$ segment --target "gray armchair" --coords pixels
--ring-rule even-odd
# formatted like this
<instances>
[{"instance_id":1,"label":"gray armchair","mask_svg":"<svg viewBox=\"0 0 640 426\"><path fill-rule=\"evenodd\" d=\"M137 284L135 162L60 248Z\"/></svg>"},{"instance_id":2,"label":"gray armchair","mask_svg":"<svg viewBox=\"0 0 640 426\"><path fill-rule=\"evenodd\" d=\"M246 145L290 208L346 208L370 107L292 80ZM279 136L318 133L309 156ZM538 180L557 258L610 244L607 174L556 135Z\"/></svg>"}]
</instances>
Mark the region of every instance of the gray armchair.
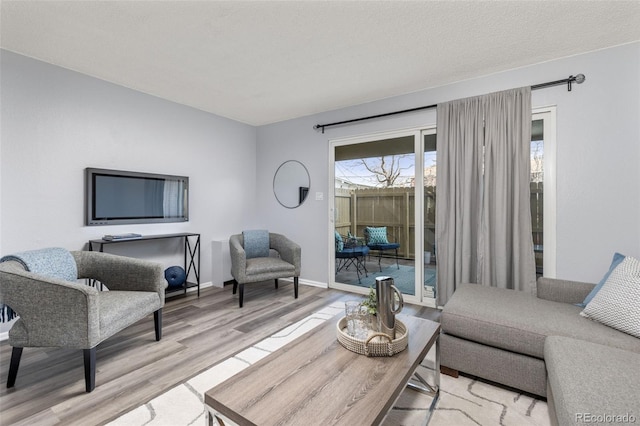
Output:
<instances>
[{"instance_id":1,"label":"gray armchair","mask_svg":"<svg viewBox=\"0 0 640 426\"><path fill-rule=\"evenodd\" d=\"M301 247L281 234L269 233L269 257L248 258L245 251L243 233L230 236L231 272L234 279L233 290L235 295L239 286L239 307L242 308L243 304L244 284L259 282L274 279L276 290L278 286L278 278L294 277L294 297L298 299L298 278L300 273L301 255Z\"/></svg>"},{"instance_id":2,"label":"gray armchair","mask_svg":"<svg viewBox=\"0 0 640 426\"><path fill-rule=\"evenodd\" d=\"M22 352L24 347L57 347L83 349L84 357L86 391L90 392L95 388L96 348L99 343L154 312L155 338L159 342L162 332L162 308L164 304L166 283L161 265L142 260L97 252L69 252L77 270L77 279L94 279L106 286L107 290L101 291L76 281L49 277L26 270L28 266L18 260L11 260L0 263L0 300L20 316L9 332L9 343L13 347L7 384L7 388L14 387Z\"/></svg>"}]
</instances>

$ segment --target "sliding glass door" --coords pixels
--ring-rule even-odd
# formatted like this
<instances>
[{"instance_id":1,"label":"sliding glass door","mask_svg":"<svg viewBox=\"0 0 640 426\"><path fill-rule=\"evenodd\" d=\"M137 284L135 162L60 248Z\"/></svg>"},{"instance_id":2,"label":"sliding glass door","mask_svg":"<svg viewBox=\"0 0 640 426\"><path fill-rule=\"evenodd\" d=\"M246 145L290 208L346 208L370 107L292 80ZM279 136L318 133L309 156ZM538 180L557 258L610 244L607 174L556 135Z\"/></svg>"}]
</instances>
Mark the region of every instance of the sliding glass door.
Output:
<instances>
[{"instance_id":1,"label":"sliding glass door","mask_svg":"<svg viewBox=\"0 0 640 426\"><path fill-rule=\"evenodd\" d=\"M376 276L390 276L408 301L422 301L424 267L425 263L422 202L415 202L423 197L424 187L415 183L423 179L423 163L421 134L418 130L359 139L332 141L331 146L332 166L332 211L333 221L331 230L333 242L331 275L334 279L330 286L360 293L368 292L369 287L374 286ZM430 237L433 246L433 231Z\"/></svg>"}]
</instances>

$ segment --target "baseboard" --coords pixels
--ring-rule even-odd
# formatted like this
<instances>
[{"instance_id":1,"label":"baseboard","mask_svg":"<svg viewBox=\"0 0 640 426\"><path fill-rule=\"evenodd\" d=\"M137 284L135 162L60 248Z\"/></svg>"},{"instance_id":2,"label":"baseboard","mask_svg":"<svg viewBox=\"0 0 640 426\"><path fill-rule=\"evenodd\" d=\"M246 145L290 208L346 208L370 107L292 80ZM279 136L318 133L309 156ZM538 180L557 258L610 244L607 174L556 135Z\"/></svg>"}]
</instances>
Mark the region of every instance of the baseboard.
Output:
<instances>
[{"instance_id":1,"label":"baseboard","mask_svg":"<svg viewBox=\"0 0 640 426\"><path fill-rule=\"evenodd\" d=\"M322 288L328 288L328 284L327 283L319 282L301 278L299 278L299 284L315 287ZM278 279L287 282L293 282L293 278L285 278L281 279Z\"/></svg>"},{"instance_id":2,"label":"baseboard","mask_svg":"<svg viewBox=\"0 0 640 426\"><path fill-rule=\"evenodd\" d=\"M211 287L215 287L214 286L213 282L209 281L210 282L202 283L200 285L200 290ZM176 296L182 295L185 294L181 291L176 291L170 293L166 295L166 298L170 298ZM198 291L198 287L190 287L186 289L187 293L197 292Z\"/></svg>"},{"instance_id":3,"label":"baseboard","mask_svg":"<svg viewBox=\"0 0 640 426\"><path fill-rule=\"evenodd\" d=\"M8 332L9 331L0 333L0 341L3 341L8 340Z\"/></svg>"},{"instance_id":4,"label":"baseboard","mask_svg":"<svg viewBox=\"0 0 640 426\"><path fill-rule=\"evenodd\" d=\"M321 288L328 288L328 284L323 282L319 282L305 279L299 279L299 283L304 285Z\"/></svg>"}]
</instances>

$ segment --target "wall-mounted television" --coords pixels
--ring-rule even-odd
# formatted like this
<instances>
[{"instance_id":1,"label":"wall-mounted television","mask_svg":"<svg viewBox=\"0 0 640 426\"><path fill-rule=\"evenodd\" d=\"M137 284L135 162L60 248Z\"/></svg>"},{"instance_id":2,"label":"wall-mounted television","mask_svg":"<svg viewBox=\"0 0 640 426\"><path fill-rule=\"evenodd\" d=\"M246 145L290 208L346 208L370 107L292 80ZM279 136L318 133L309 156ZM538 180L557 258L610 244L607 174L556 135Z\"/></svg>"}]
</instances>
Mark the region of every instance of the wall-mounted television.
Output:
<instances>
[{"instance_id":1,"label":"wall-mounted television","mask_svg":"<svg viewBox=\"0 0 640 426\"><path fill-rule=\"evenodd\" d=\"M86 226L104 225L180 222L188 221L188 205L189 177L181 176L91 168L85 168L86 208Z\"/></svg>"}]
</instances>

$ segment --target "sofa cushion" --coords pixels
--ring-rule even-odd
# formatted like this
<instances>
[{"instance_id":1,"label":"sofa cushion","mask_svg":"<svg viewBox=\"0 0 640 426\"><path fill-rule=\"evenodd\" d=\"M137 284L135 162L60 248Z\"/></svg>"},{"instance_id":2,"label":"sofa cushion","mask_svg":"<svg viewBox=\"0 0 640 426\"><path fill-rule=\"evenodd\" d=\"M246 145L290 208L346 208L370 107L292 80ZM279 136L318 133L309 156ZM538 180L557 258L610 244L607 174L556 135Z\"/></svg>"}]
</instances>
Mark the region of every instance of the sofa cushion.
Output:
<instances>
[{"instance_id":1,"label":"sofa cushion","mask_svg":"<svg viewBox=\"0 0 640 426\"><path fill-rule=\"evenodd\" d=\"M546 339L544 357L553 400L552 404L559 424L611 424L636 423L629 420L629 416L639 419L640 410L640 354L566 337L553 336ZM624 416L628 416L626 422Z\"/></svg>"},{"instance_id":2,"label":"sofa cushion","mask_svg":"<svg viewBox=\"0 0 640 426\"><path fill-rule=\"evenodd\" d=\"M600 290L585 308L581 315L591 318L604 324L631 335L640 338L640 261L631 257L626 257L612 272Z\"/></svg>"},{"instance_id":3,"label":"sofa cushion","mask_svg":"<svg viewBox=\"0 0 640 426\"><path fill-rule=\"evenodd\" d=\"M444 307L441 318L442 332L491 346L543 359L545 337L555 335L574 337L593 342L631 350L640 353L640 340L579 315L581 308L575 305L539 299L526 292L488 287L475 284L462 284Z\"/></svg>"}]
</instances>

